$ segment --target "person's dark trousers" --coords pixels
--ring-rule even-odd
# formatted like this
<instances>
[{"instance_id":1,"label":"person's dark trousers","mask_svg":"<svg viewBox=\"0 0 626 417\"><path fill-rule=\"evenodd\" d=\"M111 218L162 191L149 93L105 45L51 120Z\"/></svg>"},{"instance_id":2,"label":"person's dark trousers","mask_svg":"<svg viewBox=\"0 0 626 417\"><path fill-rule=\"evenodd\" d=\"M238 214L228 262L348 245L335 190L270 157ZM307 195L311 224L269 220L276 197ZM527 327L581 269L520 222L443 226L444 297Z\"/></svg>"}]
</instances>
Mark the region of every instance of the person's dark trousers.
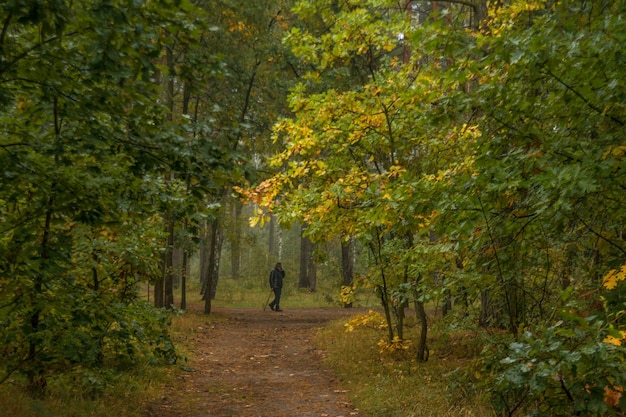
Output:
<instances>
[{"instance_id":1,"label":"person's dark trousers","mask_svg":"<svg viewBox=\"0 0 626 417\"><path fill-rule=\"evenodd\" d=\"M269 305L272 310L279 310L280 306L281 288L276 288L272 291L274 291L274 299Z\"/></svg>"}]
</instances>

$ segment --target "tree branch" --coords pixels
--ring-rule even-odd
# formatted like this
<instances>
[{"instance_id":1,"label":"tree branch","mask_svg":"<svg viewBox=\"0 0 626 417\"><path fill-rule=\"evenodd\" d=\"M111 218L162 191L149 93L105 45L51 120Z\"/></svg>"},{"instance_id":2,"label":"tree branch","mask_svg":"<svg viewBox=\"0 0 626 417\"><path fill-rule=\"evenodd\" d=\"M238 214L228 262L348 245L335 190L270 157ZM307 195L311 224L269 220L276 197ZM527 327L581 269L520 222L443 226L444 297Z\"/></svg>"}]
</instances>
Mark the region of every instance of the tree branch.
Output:
<instances>
[{"instance_id":1,"label":"tree branch","mask_svg":"<svg viewBox=\"0 0 626 417\"><path fill-rule=\"evenodd\" d=\"M626 255L626 250L611 240L602 235L601 233L597 232L579 216L577 216L578 218L582 223L590 232L606 242L617 249L625 255Z\"/></svg>"},{"instance_id":2,"label":"tree branch","mask_svg":"<svg viewBox=\"0 0 626 417\"><path fill-rule=\"evenodd\" d=\"M568 90L581 99L587 106L595 111L599 114L609 118L611 120L621 126L624 126L625 122L612 115L607 114L591 102L579 92L560 78L549 69L542 65L546 72L558 82Z\"/></svg>"},{"instance_id":3,"label":"tree branch","mask_svg":"<svg viewBox=\"0 0 626 417\"><path fill-rule=\"evenodd\" d=\"M6 35L8 31L8 27L13 16L13 12L9 12L9 13L6 19L3 24L2 31L0 34L0 53L1 51L3 56L4 54L4 43Z\"/></svg>"}]
</instances>

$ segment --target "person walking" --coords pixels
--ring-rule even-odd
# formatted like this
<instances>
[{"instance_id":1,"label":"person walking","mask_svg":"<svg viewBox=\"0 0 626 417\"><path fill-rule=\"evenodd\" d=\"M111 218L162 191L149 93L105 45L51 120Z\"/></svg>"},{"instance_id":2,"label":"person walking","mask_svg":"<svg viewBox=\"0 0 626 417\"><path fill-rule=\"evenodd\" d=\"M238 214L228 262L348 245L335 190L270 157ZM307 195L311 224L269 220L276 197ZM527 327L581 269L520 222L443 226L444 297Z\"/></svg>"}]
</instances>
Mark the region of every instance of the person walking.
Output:
<instances>
[{"instance_id":1,"label":"person walking","mask_svg":"<svg viewBox=\"0 0 626 417\"><path fill-rule=\"evenodd\" d=\"M274 294L274 300L269 304L270 308L274 311L282 311L280 308L280 301L282 288L283 284L283 280L285 276L285 272L280 261L275 266L275 268L270 272L270 276L269 280L271 289Z\"/></svg>"}]
</instances>

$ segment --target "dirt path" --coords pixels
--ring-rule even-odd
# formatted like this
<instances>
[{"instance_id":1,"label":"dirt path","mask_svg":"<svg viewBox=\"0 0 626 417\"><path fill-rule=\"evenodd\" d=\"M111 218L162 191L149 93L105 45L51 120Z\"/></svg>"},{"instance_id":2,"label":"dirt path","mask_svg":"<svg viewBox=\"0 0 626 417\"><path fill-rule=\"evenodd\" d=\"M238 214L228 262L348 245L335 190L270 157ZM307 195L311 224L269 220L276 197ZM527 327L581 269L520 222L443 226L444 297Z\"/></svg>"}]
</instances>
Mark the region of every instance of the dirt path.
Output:
<instances>
[{"instance_id":1,"label":"dirt path","mask_svg":"<svg viewBox=\"0 0 626 417\"><path fill-rule=\"evenodd\" d=\"M151 406L148 417L333 417L362 416L349 402L347 395L331 372L322 363L323 352L316 350L311 341L316 330L331 320L356 313L356 311L337 308L330 309L297 309L280 312L257 309L225 309L215 308L213 314L216 321L197 331L194 351L188 363L189 371L179 376L175 386L168 387L166 395Z\"/></svg>"}]
</instances>

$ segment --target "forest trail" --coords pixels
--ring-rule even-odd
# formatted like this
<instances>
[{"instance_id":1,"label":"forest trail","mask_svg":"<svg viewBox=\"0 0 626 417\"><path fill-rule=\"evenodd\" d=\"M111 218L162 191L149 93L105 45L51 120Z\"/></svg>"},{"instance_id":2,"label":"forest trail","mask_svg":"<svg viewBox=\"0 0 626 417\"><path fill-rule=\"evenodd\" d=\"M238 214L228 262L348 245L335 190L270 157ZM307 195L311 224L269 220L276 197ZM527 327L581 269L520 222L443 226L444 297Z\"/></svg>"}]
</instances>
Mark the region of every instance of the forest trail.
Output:
<instances>
[{"instance_id":1,"label":"forest trail","mask_svg":"<svg viewBox=\"0 0 626 417\"><path fill-rule=\"evenodd\" d=\"M326 308L288 309L282 312L259 309L213 308L212 320L197 328L193 336L193 349L184 368L189 371L179 374L172 385L166 387L163 396L150 405L147 417L343 417L363 415L350 404L347 394L331 371L323 363L323 353L314 347L312 341L316 331L330 321L356 314L356 309Z\"/></svg>"}]
</instances>

